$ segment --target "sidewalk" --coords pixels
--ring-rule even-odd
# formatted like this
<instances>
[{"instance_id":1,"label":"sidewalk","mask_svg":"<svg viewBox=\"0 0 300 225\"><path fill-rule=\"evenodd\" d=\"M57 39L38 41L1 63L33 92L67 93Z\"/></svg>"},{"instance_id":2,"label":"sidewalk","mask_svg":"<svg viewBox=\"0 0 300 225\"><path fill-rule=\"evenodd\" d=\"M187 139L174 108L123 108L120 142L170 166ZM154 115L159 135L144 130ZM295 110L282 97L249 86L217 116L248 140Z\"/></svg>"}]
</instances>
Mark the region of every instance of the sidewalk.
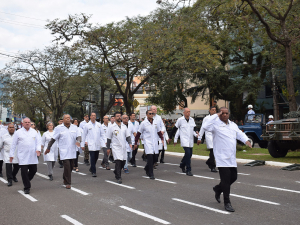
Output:
<instances>
[{"instance_id":1,"label":"sidewalk","mask_svg":"<svg viewBox=\"0 0 300 225\"><path fill-rule=\"evenodd\" d=\"M278 162L270 161L265 161L265 165L272 166L280 167L284 167L289 166L294 164ZM165 154L168 155L183 157L184 155L184 153L173 152L165 151ZM238 158L236 159L237 163L241 163L245 164L254 161L253 159L238 159ZM206 156L196 155L195 154L191 157L194 159L206 160L210 157ZM137 149L140 151L144 151L144 149L139 149L141 148Z\"/></svg>"}]
</instances>

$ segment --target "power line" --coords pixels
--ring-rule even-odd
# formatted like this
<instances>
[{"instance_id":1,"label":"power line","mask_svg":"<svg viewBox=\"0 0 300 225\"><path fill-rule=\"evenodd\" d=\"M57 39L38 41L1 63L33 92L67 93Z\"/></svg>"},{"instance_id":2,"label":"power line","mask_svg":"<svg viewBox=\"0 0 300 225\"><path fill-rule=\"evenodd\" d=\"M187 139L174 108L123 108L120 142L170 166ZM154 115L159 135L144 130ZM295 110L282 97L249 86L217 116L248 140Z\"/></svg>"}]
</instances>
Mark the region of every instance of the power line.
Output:
<instances>
[{"instance_id":1,"label":"power line","mask_svg":"<svg viewBox=\"0 0 300 225\"><path fill-rule=\"evenodd\" d=\"M27 23L11 20L7 20L0 18L0 20L4 22L15 23L27 25L40 27L44 27L42 25L34 24Z\"/></svg>"},{"instance_id":2,"label":"power line","mask_svg":"<svg viewBox=\"0 0 300 225\"><path fill-rule=\"evenodd\" d=\"M30 17L18 15L10 13L5 12L1 12L0 10L0 13L12 15L26 18L37 20L43 21L47 21L48 20L44 20Z\"/></svg>"},{"instance_id":3,"label":"power line","mask_svg":"<svg viewBox=\"0 0 300 225\"><path fill-rule=\"evenodd\" d=\"M23 26L28 27L42 29L46 29L44 27L36 25L33 26L29 25L21 24L17 22L8 22L0 20L0 22L4 23L8 23L9 24Z\"/></svg>"}]
</instances>

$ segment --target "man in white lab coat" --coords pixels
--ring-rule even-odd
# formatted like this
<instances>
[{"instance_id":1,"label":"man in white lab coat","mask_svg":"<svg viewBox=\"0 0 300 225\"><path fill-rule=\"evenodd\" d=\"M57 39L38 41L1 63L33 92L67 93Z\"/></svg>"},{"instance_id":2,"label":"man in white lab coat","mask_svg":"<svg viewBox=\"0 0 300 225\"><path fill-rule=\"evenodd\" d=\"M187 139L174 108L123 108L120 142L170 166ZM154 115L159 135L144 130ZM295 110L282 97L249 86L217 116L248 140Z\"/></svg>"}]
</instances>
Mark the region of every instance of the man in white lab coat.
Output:
<instances>
[{"instance_id":1,"label":"man in white lab coat","mask_svg":"<svg viewBox=\"0 0 300 225\"><path fill-rule=\"evenodd\" d=\"M158 152L159 154L158 147L158 143L157 136L159 136L163 144L163 135L156 120L153 119L154 115L153 111L151 110L147 110L146 115L147 116L144 121L140 124L138 132L136 136L135 137L135 149L139 148L138 147L137 144L141 135L143 136L143 137L145 152L147 156L147 163L144 169L146 171L147 177L148 175L150 179L155 179L153 172L153 167L155 162L157 162Z\"/></svg>"},{"instance_id":2,"label":"man in white lab coat","mask_svg":"<svg viewBox=\"0 0 300 225\"><path fill-rule=\"evenodd\" d=\"M201 139L202 139L204 133L205 133L205 137L207 148L210 152L208 160L207 159L206 163L211 170L211 172L217 172L216 168L215 159L213 151L213 140L212 133L208 131L204 131L203 125L207 120L208 118L216 113L216 107L214 106L212 106L209 111L209 115L204 118L202 124L198 138L197 144L199 145L201 143Z\"/></svg>"},{"instance_id":3,"label":"man in white lab coat","mask_svg":"<svg viewBox=\"0 0 300 225\"><path fill-rule=\"evenodd\" d=\"M101 164L103 168L106 168L106 170L110 170L109 165L108 157L110 152L107 152L107 150L106 146L102 148L103 152L103 157L102 162ZM106 138L107 140L107 134L109 125L108 121L109 123L109 118L106 114L103 118L103 124L101 125L104 131Z\"/></svg>"},{"instance_id":4,"label":"man in white lab coat","mask_svg":"<svg viewBox=\"0 0 300 225\"><path fill-rule=\"evenodd\" d=\"M49 153L51 148L55 141L58 141L58 145L60 156L60 158L63 162L64 171L63 174L63 181L66 186L67 190L71 188L71 176L72 170L74 166L74 161L77 155L77 147L80 147L81 135L79 130L77 126L72 124L71 123L70 115L66 114L63 117L63 124L60 125L55 128L53 137L48 144L47 150L46 150L44 154L48 154Z\"/></svg>"},{"instance_id":5,"label":"man in white lab coat","mask_svg":"<svg viewBox=\"0 0 300 225\"><path fill-rule=\"evenodd\" d=\"M17 155L21 172L22 179L24 186L24 194L30 194L31 183L30 182L33 178L36 172L37 172L38 156L40 156L41 148L41 142L40 144L41 138L37 135L41 135L35 130L30 128L31 122L29 118L25 118L23 121L23 127L15 132L11 146L10 151L10 162L12 163L15 156L15 151L17 151Z\"/></svg>"},{"instance_id":6,"label":"man in white lab coat","mask_svg":"<svg viewBox=\"0 0 300 225\"><path fill-rule=\"evenodd\" d=\"M134 145L134 143L135 137L139 127L139 123L136 121L135 120L136 116L135 113L130 113L129 116L130 119L128 123L133 125L133 131L131 135L132 145ZM136 159L135 159L138 149L133 149L132 152L132 156L130 162L133 167L136 167Z\"/></svg>"},{"instance_id":7,"label":"man in white lab coat","mask_svg":"<svg viewBox=\"0 0 300 225\"><path fill-rule=\"evenodd\" d=\"M241 131L235 123L229 120L229 110L225 107L221 107L220 112L209 117L205 124L203 124L203 129L206 131L212 132L213 136L213 148L216 161L216 166L218 167L220 176L220 183L213 188L215 195L216 200L220 203L220 196L223 191L224 199L224 205L226 210L231 212L235 211L231 205L230 198L229 199L230 191L230 186L236 181L237 177L236 149L236 144L237 140L241 141L251 148L252 148L247 136Z\"/></svg>"},{"instance_id":8,"label":"man in white lab coat","mask_svg":"<svg viewBox=\"0 0 300 225\"><path fill-rule=\"evenodd\" d=\"M116 180L117 178L117 183L121 184L122 182L121 173L122 167L123 169L127 158L126 141L129 145L131 149L132 147L130 134L126 126L127 125L122 124L121 113L117 112L114 115L115 119L115 123L109 126L107 136L107 149L111 148L112 152L115 162L115 171L114 169L115 176Z\"/></svg>"},{"instance_id":9,"label":"man in white lab coat","mask_svg":"<svg viewBox=\"0 0 300 225\"><path fill-rule=\"evenodd\" d=\"M6 173L8 184L6 185L11 186L12 186L12 181L17 182L18 182L16 176L19 170L19 166L17 156L17 151L15 151L14 159L13 160L11 164L10 161L10 156L9 158L10 152L10 148L12 143L13 137L15 130L14 124L9 124L8 127L8 132L2 135L0 139L0 148L3 154L4 163L6 164Z\"/></svg>"},{"instance_id":10,"label":"man in white lab coat","mask_svg":"<svg viewBox=\"0 0 300 225\"><path fill-rule=\"evenodd\" d=\"M248 110L247 114L249 115L250 113L250 116L248 116L248 120L253 120L254 119L254 115L251 114L255 114L255 110L254 112L253 107L252 105L248 105Z\"/></svg>"},{"instance_id":11,"label":"man in white lab coat","mask_svg":"<svg viewBox=\"0 0 300 225\"><path fill-rule=\"evenodd\" d=\"M99 152L101 148L106 146L106 135L101 124L100 123L96 121L96 113L92 112L90 116L90 120L84 127L81 143L82 150L85 150L85 146L88 146L90 157L90 162L91 166L89 170L92 174L93 177L97 177L96 172L96 164L99 157Z\"/></svg>"},{"instance_id":12,"label":"man in white lab coat","mask_svg":"<svg viewBox=\"0 0 300 225\"><path fill-rule=\"evenodd\" d=\"M194 136L198 138L198 134L193 130L196 125L193 118L190 117L190 110L189 108L185 108L183 113L184 115L178 119L170 135L170 142L171 140L173 135L179 130L180 141L185 153L184 157L183 157L181 162L180 167L182 170L182 172L189 176L193 176L192 172L191 171L191 160L194 142ZM174 141L174 145L178 144L177 143L177 139L175 137Z\"/></svg>"},{"instance_id":13,"label":"man in white lab coat","mask_svg":"<svg viewBox=\"0 0 300 225\"><path fill-rule=\"evenodd\" d=\"M89 166L90 165L89 160L89 152L88 145L85 145L84 152L84 162L86 166ZM81 122L79 127L83 130L84 130L84 126L89 123L89 116L90 115L86 114L84 116L84 121Z\"/></svg>"},{"instance_id":14,"label":"man in white lab coat","mask_svg":"<svg viewBox=\"0 0 300 225\"><path fill-rule=\"evenodd\" d=\"M134 139L133 133L135 131L132 129L134 129L133 125L128 122L129 121L129 117L126 115L122 115L122 123L126 126L131 137L131 142L132 140L132 135ZM124 171L127 175L129 173L128 164L132 157L132 148L128 145L130 144L126 143L126 147L127 155L126 161L124 167Z\"/></svg>"}]
</instances>

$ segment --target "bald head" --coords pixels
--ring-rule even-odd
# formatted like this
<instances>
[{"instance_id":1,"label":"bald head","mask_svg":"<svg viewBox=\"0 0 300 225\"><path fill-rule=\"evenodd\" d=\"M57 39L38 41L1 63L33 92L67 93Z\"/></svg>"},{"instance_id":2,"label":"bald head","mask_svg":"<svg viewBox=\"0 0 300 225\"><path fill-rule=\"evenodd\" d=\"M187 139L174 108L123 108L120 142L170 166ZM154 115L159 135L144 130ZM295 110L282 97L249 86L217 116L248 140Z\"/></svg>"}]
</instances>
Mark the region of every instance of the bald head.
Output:
<instances>
[{"instance_id":1,"label":"bald head","mask_svg":"<svg viewBox=\"0 0 300 225\"><path fill-rule=\"evenodd\" d=\"M185 118L188 119L189 119L190 115L190 109L188 108L184 108L184 109L183 113Z\"/></svg>"},{"instance_id":2,"label":"bald head","mask_svg":"<svg viewBox=\"0 0 300 225\"><path fill-rule=\"evenodd\" d=\"M28 118L24 118L23 121L23 127L27 130L29 130L31 125L31 120Z\"/></svg>"},{"instance_id":3,"label":"bald head","mask_svg":"<svg viewBox=\"0 0 300 225\"><path fill-rule=\"evenodd\" d=\"M15 129L14 124L10 123L8 126L8 130L9 134L12 134L10 135L14 134Z\"/></svg>"},{"instance_id":4,"label":"bald head","mask_svg":"<svg viewBox=\"0 0 300 225\"><path fill-rule=\"evenodd\" d=\"M157 113L157 107L154 105L152 105L150 109L151 109L152 113L154 113L154 117Z\"/></svg>"}]
</instances>

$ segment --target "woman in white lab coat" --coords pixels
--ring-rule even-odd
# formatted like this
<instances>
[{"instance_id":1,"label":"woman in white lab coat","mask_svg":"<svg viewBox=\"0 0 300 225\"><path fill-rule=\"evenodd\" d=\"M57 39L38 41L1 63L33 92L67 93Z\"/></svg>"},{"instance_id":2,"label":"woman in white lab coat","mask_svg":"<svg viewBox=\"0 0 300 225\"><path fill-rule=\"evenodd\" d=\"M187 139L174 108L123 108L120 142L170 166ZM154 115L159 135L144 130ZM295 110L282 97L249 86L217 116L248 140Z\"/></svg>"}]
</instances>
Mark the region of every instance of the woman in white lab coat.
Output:
<instances>
[{"instance_id":1,"label":"woman in white lab coat","mask_svg":"<svg viewBox=\"0 0 300 225\"><path fill-rule=\"evenodd\" d=\"M78 163L78 158L80 153L82 153L82 151L80 147L77 147L76 158L74 161L74 166L73 170L76 170L74 171L79 172ZM74 118L72 122L74 126L75 124L78 128L81 135L82 138L83 130L80 126L79 128L80 121L78 119Z\"/></svg>"},{"instance_id":2,"label":"woman in white lab coat","mask_svg":"<svg viewBox=\"0 0 300 225\"><path fill-rule=\"evenodd\" d=\"M159 139L159 152L158 159L160 154L161 152L161 156L160 163L164 163L164 154L166 149L167 151L167 141L169 144L169 137L167 132L166 129L165 125L162 128L162 132L165 132L163 133L164 141L164 145L162 144L162 140ZM165 121L163 122L165 123Z\"/></svg>"},{"instance_id":3,"label":"woman in white lab coat","mask_svg":"<svg viewBox=\"0 0 300 225\"><path fill-rule=\"evenodd\" d=\"M47 164L48 170L48 175L51 182L53 179L53 169L58 156L58 149L57 142L52 145L50 153L49 152L46 156L44 153L44 160ZM54 125L52 122L48 122L46 126L46 127L48 131L43 134L41 142L41 148L45 151L47 148L48 144L52 138L54 134Z\"/></svg>"}]
</instances>

